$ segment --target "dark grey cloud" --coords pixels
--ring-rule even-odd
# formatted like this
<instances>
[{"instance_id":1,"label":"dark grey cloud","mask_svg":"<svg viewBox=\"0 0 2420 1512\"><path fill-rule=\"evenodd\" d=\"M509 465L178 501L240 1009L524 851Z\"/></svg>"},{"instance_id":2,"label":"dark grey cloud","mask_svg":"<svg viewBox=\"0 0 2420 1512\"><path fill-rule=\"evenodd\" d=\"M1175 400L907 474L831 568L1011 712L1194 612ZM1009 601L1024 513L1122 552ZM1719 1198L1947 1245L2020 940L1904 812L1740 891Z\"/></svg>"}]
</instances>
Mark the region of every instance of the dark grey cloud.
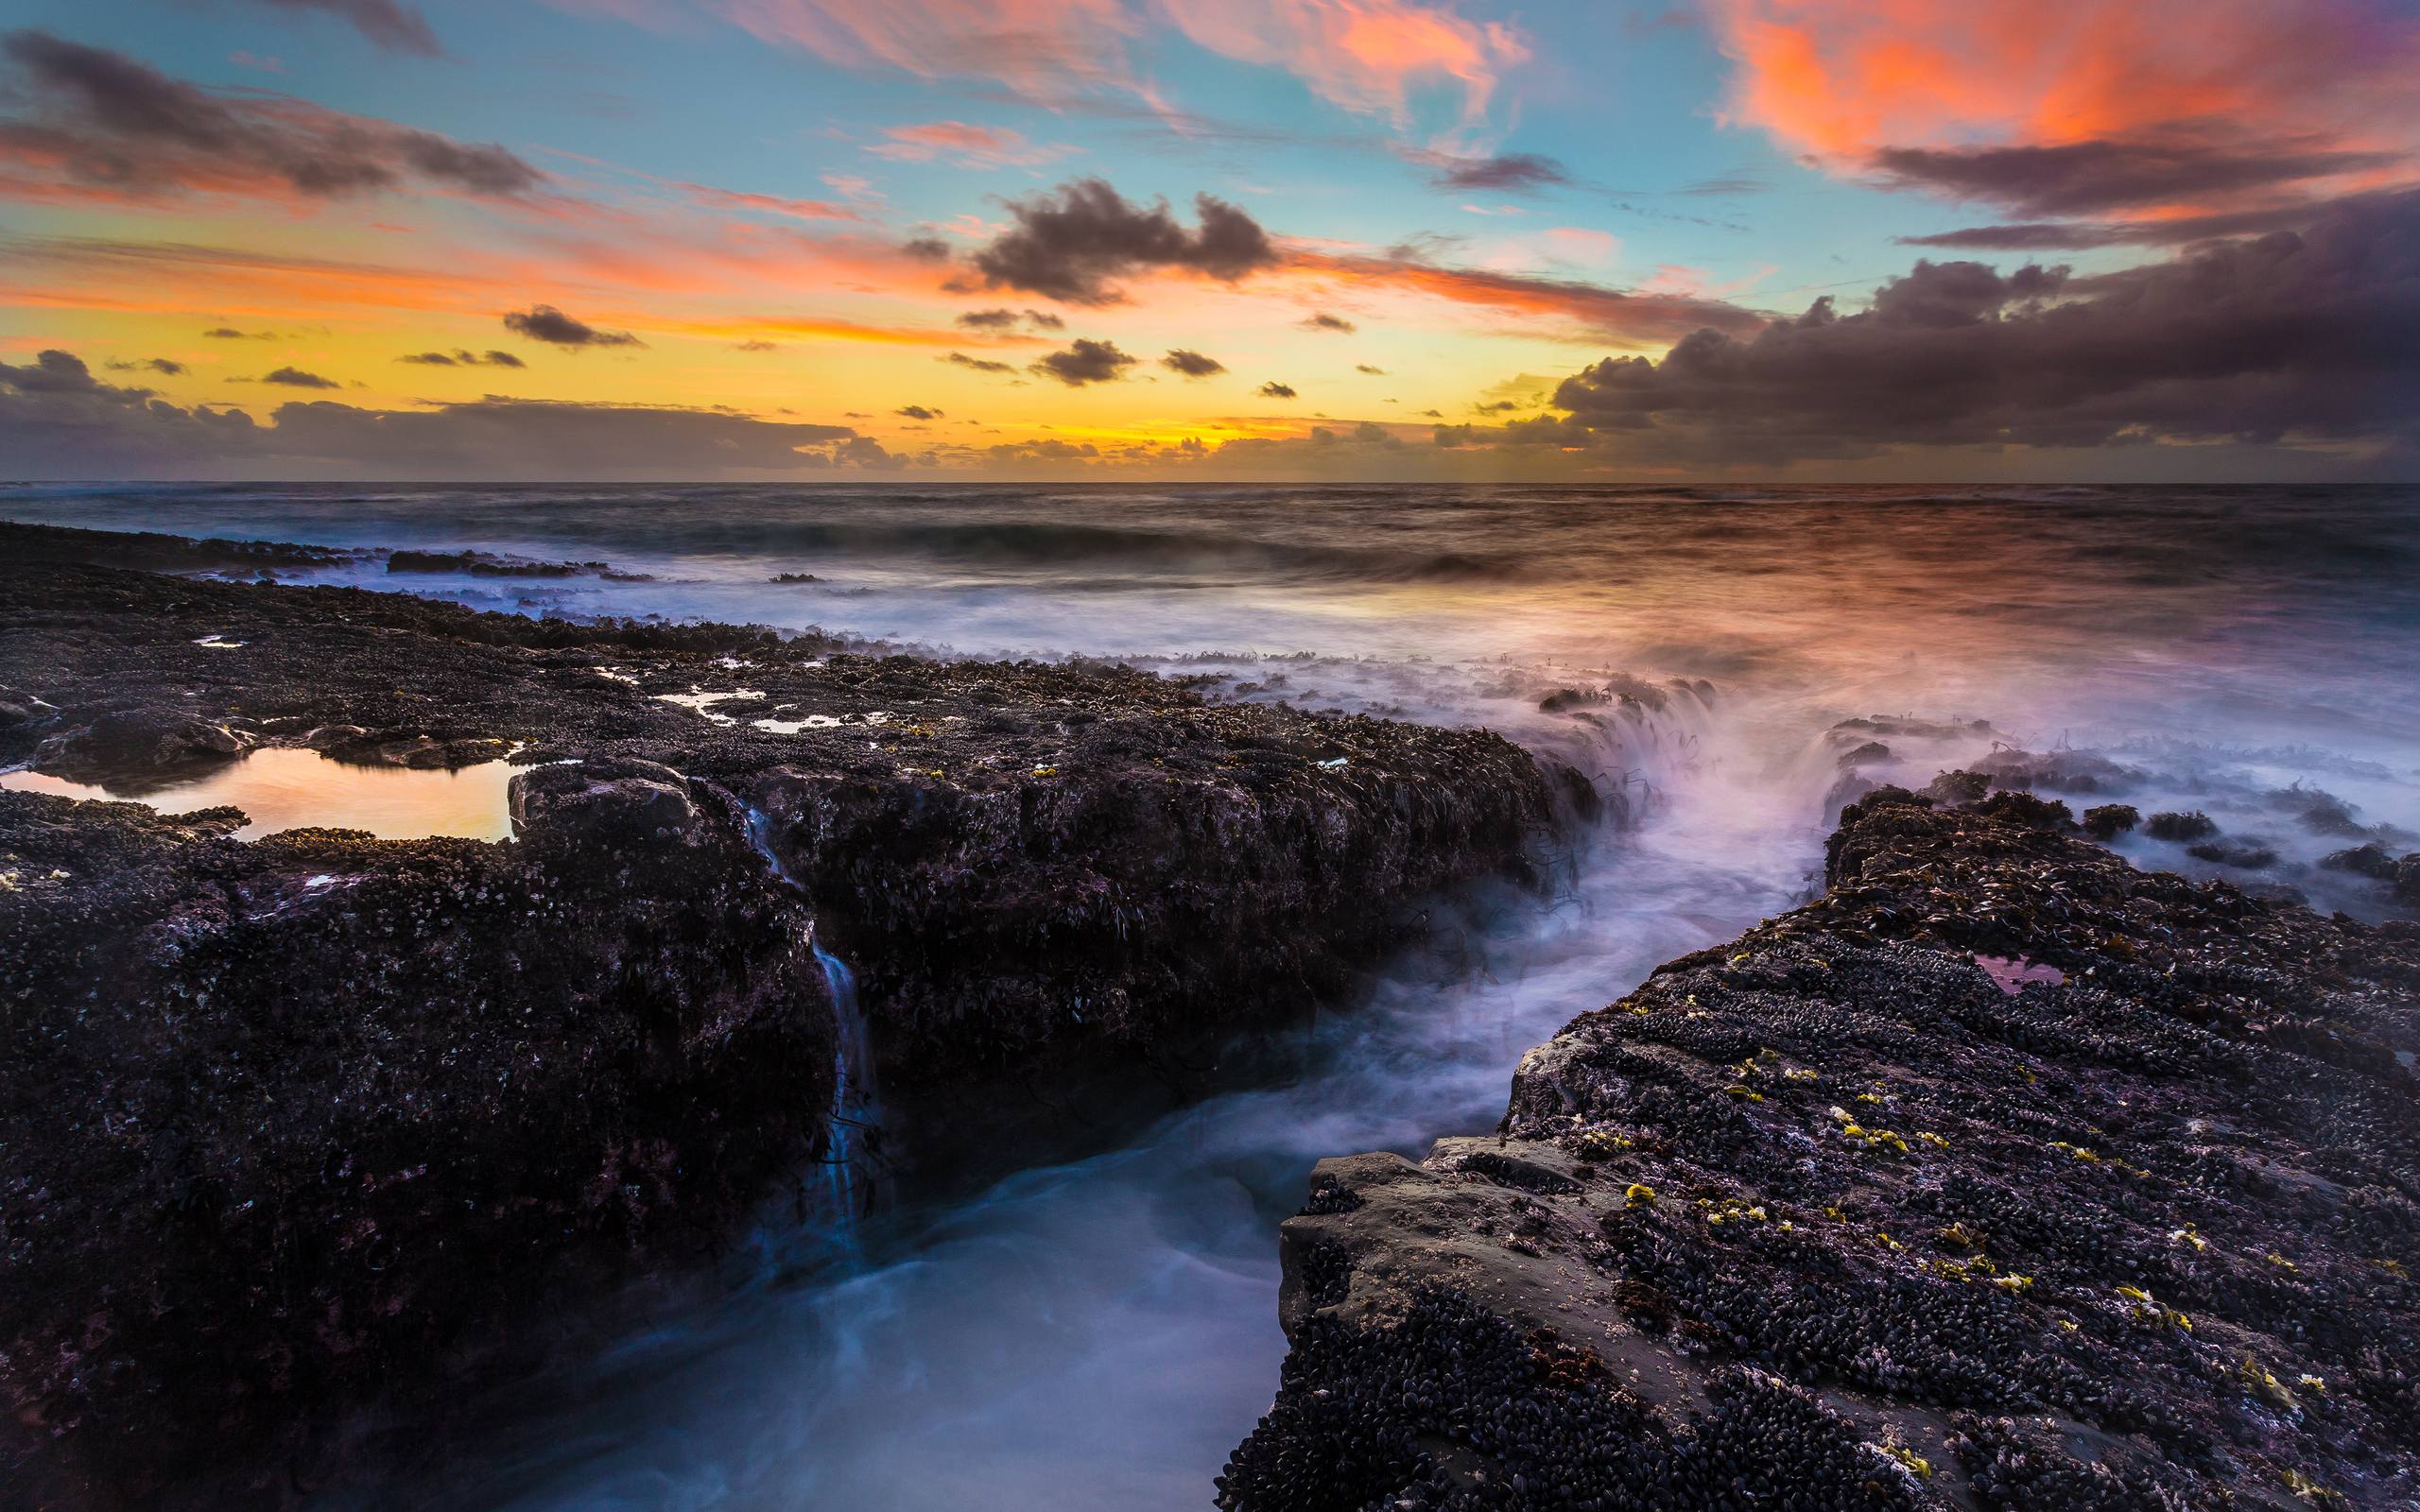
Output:
<instances>
[{"instance_id":1,"label":"dark grey cloud","mask_svg":"<svg viewBox=\"0 0 2420 1512\"><path fill-rule=\"evenodd\" d=\"M258 0L262 3L288 11L319 11L348 21L364 38L388 50L429 58L443 56L436 37L425 19L416 10L394 0Z\"/></svg>"},{"instance_id":2,"label":"dark grey cloud","mask_svg":"<svg viewBox=\"0 0 2420 1512\"><path fill-rule=\"evenodd\" d=\"M200 334L205 337L215 339L275 339L275 332L246 332L231 327L222 326L206 330Z\"/></svg>"},{"instance_id":3,"label":"dark grey cloud","mask_svg":"<svg viewBox=\"0 0 2420 1512\"><path fill-rule=\"evenodd\" d=\"M1172 349L1161 360L1162 367L1189 378L1199 378L1214 375L1227 370L1224 364L1204 354L1184 349Z\"/></svg>"},{"instance_id":4,"label":"dark grey cloud","mask_svg":"<svg viewBox=\"0 0 2420 1512\"><path fill-rule=\"evenodd\" d=\"M41 352L33 363L15 367L0 362L0 387L12 388L23 394L95 394L106 392L148 396L148 389L113 389L94 378L87 365L73 354L55 348Z\"/></svg>"},{"instance_id":5,"label":"dark grey cloud","mask_svg":"<svg viewBox=\"0 0 2420 1512\"><path fill-rule=\"evenodd\" d=\"M735 344L733 350L744 352L756 353L769 352L781 350L778 345L770 341L759 338L747 340Z\"/></svg>"},{"instance_id":6,"label":"dark grey cloud","mask_svg":"<svg viewBox=\"0 0 2420 1512\"><path fill-rule=\"evenodd\" d=\"M986 450L994 461L1011 463L1025 461L1078 461L1098 458L1100 455L1098 447L1091 442L1075 443L1053 438L1036 440L994 444Z\"/></svg>"},{"instance_id":7,"label":"dark grey cloud","mask_svg":"<svg viewBox=\"0 0 2420 1512\"><path fill-rule=\"evenodd\" d=\"M466 143L389 122L338 112L284 95L202 90L117 52L79 44L36 30L18 30L0 43L14 77L0 93L0 146L72 182L146 198L192 191L327 198L396 189L412 182L494 198L527 195L546 181L538 169L499 145Z\"/></svg>"},{"instance_id":8,"label":"dark grey cloud","mask_svg":"<svg viewBox=\"0 0 2420 1512\"><path fill-rule=\"evenodd\" d=\"M1015 369L1012 364L1005 362L974 357L962 352L953 352L941 360L980 372L1000 374L1012 373Z\"/></svg>"},{"instance_id":9,"label":"dark grey cloud","mask_svg":"<svg viewBox=\"0 0 2420 1512\"><path fill-rule=\"evenodd\" d=\"M1298 323L1298 328L1308 331L1345 334L1352 334L1357 331L1357 325L1347 319L1323 311L1314 313Z\"/></svg>"},{"instance_id":10,"label":"dark grey cloud","mask_svg":"<svg viewBox=\"0 0 2420 1512\"><path fill-rule=\"evenodd\" d=\"M2079 221L2037 221L1962 228L1945 232L1895 238L1900 245L1956 250L2037 251L2090 249L2125 244L2137 239L2136 232L2152 231L2166 222L2140 223L2136 226Z\"/></svg>"},{"instance_id":11,"label":"dark grey cloud","mask_svg":"<svg viewBox=\"0 0 2420 1512\"><path fill-rule=\"evenodd\" d=\"M875 470L895 470L908 465L908 459L902 455L891 453L872 438L861 436L853 436L838 444L831 453L833 462Z\"/></svg>"},{"instance_id":12,"label":"dark grey cloud","mask_svg":"<svg viewBox=\"0 0 2420 1512\"><path fill-rule=\"evenodd\" d=\"M105 364L110 369L123 371L147 370L171 376L182 374L188 370L185 364L171 359L153 357L132 361L110 361Z\"/></svg>"},{"instance_id":13,"label":"dark grey cloud","mask_svg":"<svg viewBox=\"0 0 2420 1512\"><path fill-rule=\"evenodd\" d=\"M894 413L899 416L919 421L929 421L943 418L943 411L913 404L897 408Z\"/></svg>"},{"instance_id":14,"label":"dark grey cloud","mask_svg":"<svg viewBox=\"0 0 2420 1512\"><path fill-rule=\"evenodd\" d=\"M1076 337L1068 348L1046 354L1029 366L1029 370L1073 387L1116 379L1139 359L1120 351L1114 343Z\"/></svg>"},{"instance_id":15,"label":"dark grey cloud","mask_svg":"<svg viewBox=\"0 0 2420 1512\"><path fill-rule=\"evenodd\" d=\"M522 359L510 352L493 349L479 354L462 348L449 352L431 351L399 356L394 360L406 364L447 367L463 366L494 366L519 369L527 367Z\"/></svg>"},{"instance_id":16,"label":"dark grey cloud","mask_svg":"<svg viewBox=\"0 0 2420 1512\"><path fill-rule=\"evenodd\" d=\"M1707 178L1693 181L1670 192L1677 196L1726 198L1764 193L1773 188L1769 180L1749 172L1736 172Z\"/></svg>"},{"instance_id":17,"label":"dark grey cloud","mask_svg":"<svg viewBox=\"0 0 2420 1512\"><path fill-rule=\"evenodd\" d=\"M1552 403L1565 414L1513 421L1499 430L1454 433L1462 438L1591 447L1629 460L1759 464L1858 456L1906 446L2104 447L2169 441L2364 442L2408 458L2420 423L2420 193L2347 201L2305 230L2200 245L2173 260L2088 278L2030 265L2006 274L1978 262L1922 263L1877 291L1870 309L1841 316L1828 299L1747 336L1701 330L1661 358L1607 358L1563 382Z\"/></svg>"},{"instance_id":18,"label":"dark grey cloud","mask_svg":"<svg viewBox=\"0 0 2420 1512\"><path fill-rule=\"evenodd\" d=\"M1386 369L1368 364L1356 364L1356 370L1364 374L1377 376L1386 375Z\"/></svg>"},{"instance_id":19,"label":"dark grey cloud","mask_svg":"<svg viewBox=\"0 0 2420 1512\"><path fill-rule=\"evenodd\" d=\"M2130 221L2030 221L1983 226L1896 239L1903 245L1953 249L2017 251L2092 249L2121 246L2181 246L2217 238L2303 229L2319 219L2366 206L2377 206L2410 191L2409 187L2349 196L2337 199Z\"/></svg>"},{"instance_id":20,"label":"dark grey cloud","mask_svg":"<svg viewBox=\"0 0 2420 1512\"><path fill-rule=\"evenodd\" d=\"M1564 165L1552 158L1530 152L1461 157L1421 151L1410 155L1432 170L1431 183L1443 189L1519 192L1570 184L1572 180Z\"/></svg>"},{"instance_id":21,"label":"dark grey cloud","mask_svg":"<svg viewBox=\"0 0 2420 1512\"><path fill-rule=\"evenodd\" d=\"M1007 307L964 312L955 318L955 323L969 330L991 333L1001 333L1015 330L1022 319L1030 330L1062 331L1066 323L1060 316L1029 308L1020 312Z\"/></svg>"},{"instance_id":22,"label":"dark grey cloud","mask_svg":"<svg viewBox=\"0 0 2420 1512\"><path fill-rule=\"evenodd\" d=\"M726 410L575 404L494 398L423 410L373 410L321 399L280 404L266 425L240 409L167 404L146 388L99 383L81 360L64 351L46 351L27 365L0 365L0 451L16 475L44 478L262 476L461 478L689 478L851 466L889 467L897 461L848 427L763 421Z\"/></svg>"},{"instance_id":23,"label":"dark grey cloud","mask_svg":"<svg viewBox=\"0 0 2420 1512\"><path fill-rule=\"evenodd\" d=\"M947 261L955 254L951 243L937 237L926 236L908 239L901 244L901 251L911 258L935 262Z\"/></svg>"},{"instance_id":24,"label":"dark grey cloud","mask_svg":"<svg viewBox=\"0 0 2420 1512\"><path fill-rule=\"evenodd\" d=\"M2199 134L2137 140L2096 139L2058 145L1955 148L1886 147L1873 155L1872 165L1893 186L1922 188L1999 206L2022 215L2040 218L2104 215L2118 211L2196 201L2394 165L2396 154L2343 150L2307 142L2256 144Z\"/></svg>"},{"instance_id":25,"label":"dark grey cloud","mask_svg":"<svg viewBox=\"0 0 2420 1512\"><path fill-rule=\"evenodd\" d=\"M641 347L646 344L632 333L601 330L571 317L552 305L540 303L526 311L507 312L501 318L506 327L526 338L574 351L591 348L622 347Z\"/></svg>"},{"instance_id":26,"label":"dark grey cloud","mask_svg":"<svg viewBox=\"0 0 2420 1512\"><path fill-rule=\"evenodd\" d=\"M1104 180L1089 178L1072 181L1050 193L1009 202L1013 226L972 257L985 287L1019 289L1072 304L1095 306L1116 302L1124 298L1113 281L1136 272L1162 269L1185 271L1231 283L1275 263L1278 255L1265 232L1244 210L1207 195L1196 196L1197 228L1189 231L1178 222L1164 199L1148 208L1127 201Z\"/></svg>"},{"instance_id":27,"label":"dark grey cloud","mask_svg":"<svg viewBox=\"0 0 2420 1512\"><path fill-rule=\"evenodd\" d=\"M335 389L342 387L337 381L287 365L272 370L259 378L260 383L278 386L320 389Z\"/></svg>"},{"instance_id":28,"label":"dark grey cloud","mask_svg":"<svg viewBox=\"0 0 2420 1512\"><path fill-rule=\"evenodd\" d=\"M1287 384L1272 380L1263 384L1256 392L1263 397L1290 400L1297 397L1297 391Z\"/></svg>"}]
</instances>

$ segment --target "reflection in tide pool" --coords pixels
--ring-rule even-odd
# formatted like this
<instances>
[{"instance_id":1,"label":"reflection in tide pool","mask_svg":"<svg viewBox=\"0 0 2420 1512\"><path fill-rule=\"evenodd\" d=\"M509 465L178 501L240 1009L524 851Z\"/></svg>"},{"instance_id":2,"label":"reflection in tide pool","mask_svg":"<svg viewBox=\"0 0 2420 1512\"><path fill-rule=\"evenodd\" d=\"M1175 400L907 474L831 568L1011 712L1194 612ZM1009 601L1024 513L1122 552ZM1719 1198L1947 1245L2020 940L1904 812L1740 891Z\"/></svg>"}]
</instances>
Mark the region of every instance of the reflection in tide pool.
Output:
<instances>
[{"instance_id":1,"label":"reflection in tide pool","mask_svg":"<svg viewBox=\"0 0 2420 1512\"><path fill-rule=\"evenodd\" d=\"M1860 779L1917 784L1986 759L2070 769L2062 799L2205 813L2237 850L2210 858L2138 831L2117 844L2136 864L2308 896L2321 910L2378 908L2376 884L2321 862L2364 835L2403 852L2420 836L2420 493L2408 489L1596 489L1288 486L1178 489L779 486L484 487L212 486L0 489L0 511L22 519L364 547L479 548L558 561L611 560L617 576L515 579L409 573L413 593L520 614L660 616L841 630L927 648L1130 658L1227 696L1489 728L1574 761L1640 820L1574 848L1547 897L1485 897L1434 922L1432 943L1385 966L1349 1012L1321 1015L1290 1074L1201 1100L1076 1160L1019 1172L962 1201L885 1194L836 1258L827 1230L777 1202L711 1292L480 1394L475 1434L431 1448L424 1463L319 1499L337 1512L411 1505L559 1512L1198 1508L1279 1380L1277 1231L1321 1156L1384 1148L1419 1155L1435 1137L1492 1127L1520 1057L1574 1015L1617 998L1657 964L1791 906L1813 885L1850 715ZM770 732L818 719L714 694L691 706ZM399 586L368 557L297 580Z\"/></svg>"},{"instance_id":2,"label":"reflection in tide pool","mask_svg":"<svg viewBox=\"0 0 2420 1512\"><path fill-rule=\"evenodd\" d=\"M105 799L142 802L165 815L225 806L240 808L251 821L234 834L242 840L302 827L366 831L384 840L452 835L495 841L511 835L508 786L518 767L499 760L450 771L351 765L304 749L266 748L194 778L141 791L77 782L29 770L0 773L0 788L44 793L85 800Z\"/></svg>"}]
</instances>

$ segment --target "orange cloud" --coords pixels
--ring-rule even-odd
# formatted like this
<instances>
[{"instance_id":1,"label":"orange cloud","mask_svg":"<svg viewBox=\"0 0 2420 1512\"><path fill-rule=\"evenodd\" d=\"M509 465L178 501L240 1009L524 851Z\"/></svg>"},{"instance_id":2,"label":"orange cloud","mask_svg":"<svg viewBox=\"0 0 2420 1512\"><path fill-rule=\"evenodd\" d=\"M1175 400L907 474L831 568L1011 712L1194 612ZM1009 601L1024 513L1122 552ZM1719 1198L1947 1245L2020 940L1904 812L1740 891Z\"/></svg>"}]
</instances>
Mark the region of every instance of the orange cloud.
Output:
<instances>
[{"instance_id":1,"label":"orange cloud","mask_svg":"<svg viewBox=\"0 0 2420 1512\"><path fill-rule=\"evenodd\" d=\"M1723 117L1730 124L1763 128L1789 146L1837 165L1861 165L1885 147L1957 152L1994 147L2146 142L2172 156L2187 149L2310 152L2328 147L2409 151L2419 144L2420 22L2409 9L2365 0L2078 0L2049 8L2029 0L1705 0L1720 46L1738 64ZM2207 194L2181 187L2176 198L2207 204Z\"/></svg>"},{"instance_id":2,"label":"orange cloud","mask_svg":"<svg viewBox=\"0 0 2420 1512\"><path fill-rule=\"evenodd\" d=\"M689 194L698 203L712 208L759 212L803 220L835 220L861 222L868 217L850 207L824 200L789 198L726 189L677 180L672 185Z\"/></svg>"},{"instance_id":3,"label":"orange cloud","mask_svg":"<svg viewBox=\"0 0 2420 1512\"><path fill-rule=\"evenodd\" d=\"M754 316L736 318L683 321L673 327L688 334L733 339L764 339L776 336L791 339L821 339L871 344L941 348L963 348L971 343L963 329L904 326L890 327L817 316ZM1042 344L1038 337L1010 336L984 342L986 346L1030 346Z\"/></svg>"},{"instance_id":4,"label":"orange cloud","mask_svg":"<svg viewBox=\"0 0 2420 1512\"><path fill-rule=\"evenodd\" d=\"M1407 294L1536 322L1547 335L1635 348L1667 345L1703 328L1743 334L1760 327L1766 317L1744 307L1689 294L1616 289L1594 284L1477 268L1452 267L1398 256L1298 249L1287 261L1287 276L1355 295Z\"/></svg>"},{"instance_id":5,"label":"orange cloud","mask_svg":"<svg viewBox=\"0 0 2420 1512\"><path fill-rule=\"evenodd\" d=\"M1293 70L1322 97L1352 111L1390 116L1397 125L1409 125L1410 90L1423 82L1450 81L1462 92L1461 117L1466 125L1483 118L1506 71L1529 60L1530 53L1521 34L1508 26L1469 21L1445 7L1398 0L1158 0L1162 9L1191 42L1227 57Z\"/></svg>"},{"instance_id":6,"label":"orange cloud","mask_svg":"<svg viewBox=\"0 0 2420 1512\"><path fill-rule=\"evenodd\" d=\"M285 318L324 316L331 308L485 314L502 299L525 297L528 285L519 274L481 266L476 258L458 255L441 266L415 266L176 243L140 243L90 238L25 239L0 245L1 303L162 313L213 311L231 316Z\"/></svg>"},{"instance_id":7,"label":"orange cloud","mask_svg":"<svg viewBox=\"0 0 2420 1512\"><path fill-rule=\"evenodd\" d=\"M866 147L868 154L894 161L924 163L942 156L960 165L980 167L1036 166L1077 150L1063 146L1034 144L1015 130L979 126L952 119L887 129L883 142Z\"/></svg>"}]
</instances>

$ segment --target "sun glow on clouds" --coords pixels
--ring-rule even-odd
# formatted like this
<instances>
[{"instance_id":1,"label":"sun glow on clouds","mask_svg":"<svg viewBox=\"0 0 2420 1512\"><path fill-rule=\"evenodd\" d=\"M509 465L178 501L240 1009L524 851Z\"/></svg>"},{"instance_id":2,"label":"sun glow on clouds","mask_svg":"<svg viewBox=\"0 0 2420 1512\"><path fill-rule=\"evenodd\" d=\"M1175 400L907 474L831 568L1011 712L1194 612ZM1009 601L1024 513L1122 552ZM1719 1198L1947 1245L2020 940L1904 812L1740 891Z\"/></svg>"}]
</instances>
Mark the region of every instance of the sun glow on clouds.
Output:
<instances>
[{"instance_id":1,"label":"sun glow on clouds","mask_svg":"<svg viewBox=\"0 0 2420 1512\"><path fill-rule=\"evenodd\" d=\"M75 402L99 417L241 412L290 437L444 436L544 416L564 446L586 435L579 405L716 417L648 424L778 459L781 426L825 428L813 466L1076 472L1429 473L1795 465L1850 432L1874 450L1992 435L2184 442L2223 436L2386 456L2413 444L2388 352L2420 342L2396 249L2420 129L2420 20L2384 0L2081 0L2049 9L2011 0L1700 0L1706 27L1657 27L1656 52L1591 6L1484 0L548 0L579 44L616 48L651 120L608 130L555 109L461 112L441 71L488 62L477 17L443 21L438 55L412 54L429 93L383 94L393 120L354 109L307 39L281 44L287 73L227 75L232 33L182 59L140 33L7 36L0 83L0 438L31 404L43 352L75 355L96 384ZM1913 353L1974 385L2019 358L2048 379L2015 397L1968 396L2001 429L1919 423L1948 385L1835 414L1849 374L1895 375ZM1638 124L1566 92L1586 43L1600 46L1618 92L1692 54L1691 107ZM2072 350L2078 334L2138 333L2170 366ZM2115 248L2077 272L2020 266L2034 249ZM1739 161L1742 130L1772 141L1821 173ZM734 59L816 88L748 97ZM1988 207L2000 225L1937 230L1945 203ZM2228 344L2214 329L2291 354L2292 372ZM715 94L681 73L685 53L716 59ZM2243 253L2187 262L2187 241L2214 237ZM2107 400L2093 387L2122 371L2151 374ZM1736 184L1713 215L1694 184ZM298 396L287 369L337 387Z\"/></svg>"},{"instance_id":2,"label":"sun glow on clouds","mask_svg":"<svg viewBox=\"0 0 2420 1512\"><path fill-rule=\"evenodd\" d=\"M1468 20L1452 6L1409 0L703 0L722 16L766 40L794 44L844 66L897 68L925 77L965 76L993 78L1027 98L1048 101L1089 90L1109 90L1157 103L1160 95L1132 62L1132 45L1157 28L1172 28L1191 43L1233 60L1289 69L1322 98L1341 108L1409 124L1413 91L1440 83L1460 92L1460 124L1472 127L1485 118L1508 73L1532 56L1523 33L1508 23Z\"/></svg>"},{"instance_id":3,"label":"sun glow on clouds","mask_svg":"<svg viewBox=\"0 0 2420 1512\"><path fill-rule=\"evenodd\" d=\"M2420 22L2408 8L2353 0L2281 5L2270 0L2077 0L2052 7L2021 0L1708 0L1720 47L1739 64L1723 112L1728 123L1765 129L1789 146L1841 167L1858 168L1885 147L1959 149L2012 145L2052 146L2089 142L2209 141L2250 151L2277 145L2412 148L2420 129ZM2164 198L2147 184L2144 204L2160 207Z\"/></svg>"}]
</instances>

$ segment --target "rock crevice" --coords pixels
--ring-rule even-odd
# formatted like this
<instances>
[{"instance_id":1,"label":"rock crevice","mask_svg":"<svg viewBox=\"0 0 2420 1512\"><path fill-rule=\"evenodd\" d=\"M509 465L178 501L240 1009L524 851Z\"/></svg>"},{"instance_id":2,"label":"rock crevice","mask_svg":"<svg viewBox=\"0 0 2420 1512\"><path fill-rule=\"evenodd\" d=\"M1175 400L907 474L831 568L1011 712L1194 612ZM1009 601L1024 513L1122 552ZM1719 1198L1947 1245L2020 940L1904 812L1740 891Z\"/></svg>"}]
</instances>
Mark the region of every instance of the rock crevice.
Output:
<instances>
[{"instance_id":1,"label":"rock crevice","mask_svg":"<svg viewBox=\"0 0 2420 1512\"><path fill-rule=\"evenodd\" d=\"M2420 1228L2420 927L2364 925L2130 868L2077 833L2063 806L2007 793L1962 809L1887 788L1849 807L1826 851L1826 896L1729 944L1680 959L1524 1058L1497 1135L1441 1142L1424 1162L1371 1155L1322 1162L1304 1213L1286 1222L1283 1318L1293 1345L1273 1408L1228 1463L1220 1505L1263 1508L2100 1507L2404 1506L2420 1491L2420 1295L2408 1269Z\"/></svg>"}]
</instances>

